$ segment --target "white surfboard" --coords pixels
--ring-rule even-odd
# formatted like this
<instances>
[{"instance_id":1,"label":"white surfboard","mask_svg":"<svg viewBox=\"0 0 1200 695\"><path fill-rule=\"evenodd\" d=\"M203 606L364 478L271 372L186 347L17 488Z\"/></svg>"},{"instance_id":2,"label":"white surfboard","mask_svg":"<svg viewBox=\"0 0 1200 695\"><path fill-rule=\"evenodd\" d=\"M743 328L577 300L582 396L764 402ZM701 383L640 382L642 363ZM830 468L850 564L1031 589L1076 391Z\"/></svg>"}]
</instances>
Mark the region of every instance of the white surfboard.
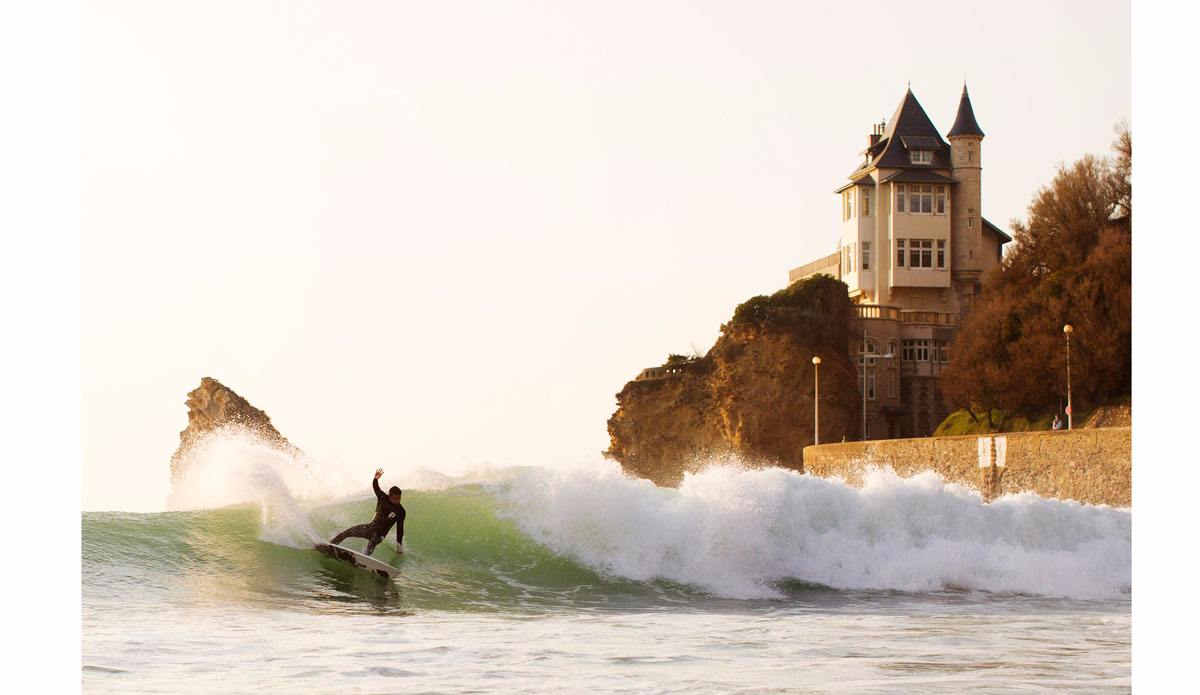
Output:
<instances>
[{"instance_id":1,"label":"white surfboard","mask_svg":"<svg viewBox=\"0 0 1200 695\"><path fill-rule=\"evenodd\" d=\"M330 557L352 566L366 570L380 576L396 579L400 576L400 570L362 553L346 548L326 543L318 543L314 549Z\"/></svg>"}]
</instances>

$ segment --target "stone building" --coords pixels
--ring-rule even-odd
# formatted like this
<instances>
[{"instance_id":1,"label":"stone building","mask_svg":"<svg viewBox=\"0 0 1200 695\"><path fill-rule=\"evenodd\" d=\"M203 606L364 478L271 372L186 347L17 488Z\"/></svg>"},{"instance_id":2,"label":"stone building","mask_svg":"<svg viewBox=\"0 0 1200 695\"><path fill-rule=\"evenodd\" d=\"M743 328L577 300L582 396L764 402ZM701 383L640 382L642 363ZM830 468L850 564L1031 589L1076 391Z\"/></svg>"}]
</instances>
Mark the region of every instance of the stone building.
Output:
<instances>
[{"instance_id":1,"label":"stone building","mask_svg":"<svg viewBox=\"0 0 1200 695\"><path fill-rule=\"evenodd\" d=\"M859 363L859 384L866 397L866 440L930 435L947 414L937 380L946 364L959 321L971 307L983 276L1000 261L1003 245L1013 239L981 216L982 131L976 120L965 83L955 120L944 141L909 88L890 120L873 126L859 165L838 190L841 225L836 253L789 271L789 283L823 272L845 281L856 307L857 318L850 353Z\"/></svg>"}]
</instances>

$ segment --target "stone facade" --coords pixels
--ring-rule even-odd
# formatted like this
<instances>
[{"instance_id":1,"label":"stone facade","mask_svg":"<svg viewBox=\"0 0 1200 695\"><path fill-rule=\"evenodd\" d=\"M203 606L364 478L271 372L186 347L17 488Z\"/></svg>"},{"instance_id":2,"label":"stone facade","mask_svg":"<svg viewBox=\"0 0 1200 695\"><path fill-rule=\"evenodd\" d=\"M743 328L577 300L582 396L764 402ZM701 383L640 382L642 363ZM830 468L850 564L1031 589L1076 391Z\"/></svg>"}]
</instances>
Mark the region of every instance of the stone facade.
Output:
<instances>
[{"instance_id":1,"label":"stone facade","mask_svg":"<svg viewBox=\"0 0 1200 695\"><path fill-rule=\"evenodd\" d=\"M988 500L1010 493L1032 492L1044 497L1126 508L1132 505L1131 465L1132 455L1131 427L1100 428L969 436L904 439L809 446L804 449L804 472L820 477L841 477L853 485L861 484L862 473L871 466L888 466L904 478L933 470L946 481L966 485L978 491Z\"/></svg>"}]
</instances>

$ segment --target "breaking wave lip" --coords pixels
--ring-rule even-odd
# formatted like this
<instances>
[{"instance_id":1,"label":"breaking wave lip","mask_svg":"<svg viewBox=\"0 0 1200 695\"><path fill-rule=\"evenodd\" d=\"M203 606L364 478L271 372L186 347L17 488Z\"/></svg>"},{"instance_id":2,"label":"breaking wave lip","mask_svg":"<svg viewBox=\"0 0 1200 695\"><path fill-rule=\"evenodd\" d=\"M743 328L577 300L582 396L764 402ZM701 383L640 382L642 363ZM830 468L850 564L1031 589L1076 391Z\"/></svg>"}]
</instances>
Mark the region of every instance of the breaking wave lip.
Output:
<instances>
[{"instance_id":1,"label":"breaking wave lip","mask_svg":"<svg viewBox=\"0 0 1200 695\"><path fill-rule=\"evenodd\" d=\"M453 519L456 495L481 493L492 497L496 511L471 523L513 524L522 535L553 553L611 577L642 582L662 580L690 586L727 599L781 598L787 585L818 585L840 590L927 592L959 590L1083 599L1128 598L1131 588L1131 511L1042 498L1030 493L1005 496L988 503L968 487L945 482L933 471L903 479L888 468L866 472L861 487L782 469L756 469L718 464L686 477L678 489L657 487L650 481L627 476L614 461L598 461L568 468L482 467L453 476L422 469L397 473L401 486L440 498L438 503ZM206 509L252 503L261 510L260 540L303 549L319 537L308 517L326 504L341 524L353 511L336 512L340 501L367 499L366 483L341 468L310 459L299 460L245 436L219 436L208 440L182 475L167 505L172 511Z\"/></svg>"},{"instance_id":2,"label":"breaking wave lip","mask_svg":"<svg viewBox=\"0 0 1200 695\"><path fill-rule=\"evenodd\" d=\"M849 590L895 590L915 593L960 590L1087 599L1128 597L1131 589L1131 512L1044 498L1029 493L1009 495L985 504L979 494L963 486L945 482L933 471L904 479L889 469L868 471L860 490L842 482L779 469L750 470L720 465L686 477L678 490L659 488L648 481L628 478L614 465L564 471L532 470L497 493L508 505L506 513L524 533L555 552L612 575L642 581L658 579L687 584L727 598L779 598L783 583L798 582Z\"/></svg>"}]
</instances>

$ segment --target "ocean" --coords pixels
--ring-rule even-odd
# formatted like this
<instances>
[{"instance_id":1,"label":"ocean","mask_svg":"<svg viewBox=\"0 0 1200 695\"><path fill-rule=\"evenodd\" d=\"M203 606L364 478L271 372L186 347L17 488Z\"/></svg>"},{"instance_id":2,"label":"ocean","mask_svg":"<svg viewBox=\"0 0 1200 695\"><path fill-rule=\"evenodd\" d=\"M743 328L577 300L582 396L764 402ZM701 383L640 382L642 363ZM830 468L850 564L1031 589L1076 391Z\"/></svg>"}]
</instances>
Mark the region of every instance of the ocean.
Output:
<instances>
[{"instance_id":1,"label":"ocean","mask_svg":"<svg viewBox=\"0 0 1200 695\"><path fill-rule=\"evenodd\" d=\"M338 467L300 460L234 437L215 443L195 461L163 513L85 512L82 516L82 691L94 693L1120 693L1131 691L1131 511L1021 494L983 503L978 494L928 473L904 480L884 469L870 474L861 488L783 470L713 466L672 490L625 476L612 461L562 467L485 468L448 475L425 470L386 472L380 484L402 486L408 516L403 554L398 554L393 533L373 554L403 571L394 583L311 551L312 542L369 519L374 509L370 469L354 477ZM350 538L344 545L361 551L366 541Z\"/></svg>"}]
</instances>

